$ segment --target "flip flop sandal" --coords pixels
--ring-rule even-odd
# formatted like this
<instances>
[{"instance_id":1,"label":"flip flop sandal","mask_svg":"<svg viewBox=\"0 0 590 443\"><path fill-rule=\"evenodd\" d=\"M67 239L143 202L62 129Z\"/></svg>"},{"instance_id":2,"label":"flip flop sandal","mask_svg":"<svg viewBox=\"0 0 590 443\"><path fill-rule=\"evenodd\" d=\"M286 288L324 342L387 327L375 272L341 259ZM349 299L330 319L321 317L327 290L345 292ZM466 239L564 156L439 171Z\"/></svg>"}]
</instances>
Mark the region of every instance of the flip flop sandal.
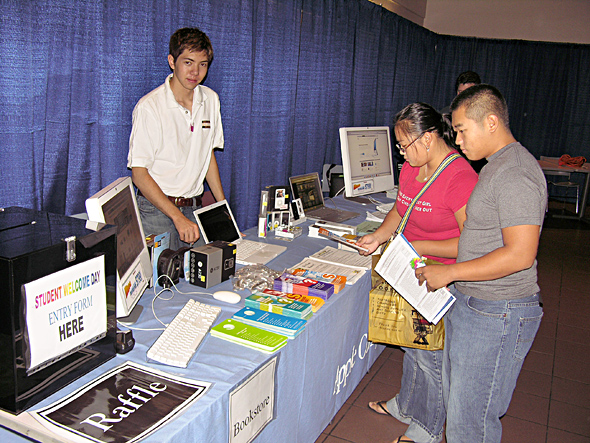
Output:
<instances>
[{"instance_id":1,"label":"flip flop sandal","mask_svg":"<svg viewBox=\"0 0 590 443\"><path fill-rule=\"evenodd\" d=\"M401 436L393 443L414 443L414 441L409 439L404 438L402 439L403 436Z\"/></svg>"},{"instance_id":2,"label":"flip flop sandal","mask_svg":"<svg viewBox=\"0 0 590 443\"><path fill-rule=\"evenodd\" d=\"M385 406L387 402L385 401L379 401L375 403L378 408L376 409L368 405L369 409L370 409L377 413L381 415L391 415ZM382 411L384 412L381 412L378 410L379 409Z\"/></svg>"}]
</instances>

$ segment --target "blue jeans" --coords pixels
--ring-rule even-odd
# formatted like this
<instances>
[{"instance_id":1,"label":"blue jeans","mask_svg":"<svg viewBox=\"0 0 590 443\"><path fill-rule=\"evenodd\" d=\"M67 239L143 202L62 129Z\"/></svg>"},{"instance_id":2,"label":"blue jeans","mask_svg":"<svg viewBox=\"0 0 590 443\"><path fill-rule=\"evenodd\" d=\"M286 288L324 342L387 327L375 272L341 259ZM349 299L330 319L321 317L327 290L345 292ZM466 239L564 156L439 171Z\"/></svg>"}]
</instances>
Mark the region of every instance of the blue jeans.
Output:
<instances>
[{"instance_id":1,"label":"blue jeans","mask_svg":"<svg viewBox=\"0 0 590 443\"><path fill-rule=\"evenodd\" d=\"M488 443L501 441L502 429L500 419L507 411L524 359L529 351L540 324L543 312L539 302L539 294L520 299L511 300L489 301L467 296L452 286L450 291L458 298L445 317L445 343L443 365L443 390L447 414L446 437L448 443Z\"/></svg>"},{"instance_id":2,"label":"blue jeans","mask_svg":"<svg viewBox=\"0 0 590 443\"><path fill-rule=\"evenodd\" d=\"M403 369L400 392L392 399L387 402L387 410L398 420L409 425L405 435L417 443L437 443L442 440L445 415L442 387L442 367L443 351L429 351L411 348L403 348L405 352L403 362Z\"/></svg>"},{"instance_id":3,"label":"blue jeans","mask_svg":"<svg viewBox=\"0 0 590 443\"><path fill-rule=\"evenodd\" d=\"M169 248L173 250L178 250L181 246L194 247L205 244L202 237L192 245L181 241L175 226L171 219L158 209L143 196L137 196L137 201L141 219L145 235L158 235L165 232L170 232L170 244ZM178 209L190 220L196 223L196 219L193 212L201 206L193 206L191 207L179 207Z\"/></svg>"}]
</instances>

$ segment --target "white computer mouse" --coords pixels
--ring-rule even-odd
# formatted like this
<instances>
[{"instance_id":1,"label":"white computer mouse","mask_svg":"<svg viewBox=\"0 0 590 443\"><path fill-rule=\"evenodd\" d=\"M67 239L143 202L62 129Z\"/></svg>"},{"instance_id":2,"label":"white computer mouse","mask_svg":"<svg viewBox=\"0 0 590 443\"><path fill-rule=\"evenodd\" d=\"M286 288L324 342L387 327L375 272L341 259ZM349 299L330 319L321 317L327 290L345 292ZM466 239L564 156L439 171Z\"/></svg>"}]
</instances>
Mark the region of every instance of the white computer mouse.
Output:
<instances>
[{"instance_id":1,"label":"white computer mouse","mask_svg":"<svg viewBox=\"0 0 590 443\"><path fill-rule=\"evenodd\" d=\"M212 294L214 298L220 301L227 302L225 303L235 304L241 301L241 296L237 293L231 291L227 291L221 290L223 291L216 291L216 292Z\"/></svg>"}]
</instances>

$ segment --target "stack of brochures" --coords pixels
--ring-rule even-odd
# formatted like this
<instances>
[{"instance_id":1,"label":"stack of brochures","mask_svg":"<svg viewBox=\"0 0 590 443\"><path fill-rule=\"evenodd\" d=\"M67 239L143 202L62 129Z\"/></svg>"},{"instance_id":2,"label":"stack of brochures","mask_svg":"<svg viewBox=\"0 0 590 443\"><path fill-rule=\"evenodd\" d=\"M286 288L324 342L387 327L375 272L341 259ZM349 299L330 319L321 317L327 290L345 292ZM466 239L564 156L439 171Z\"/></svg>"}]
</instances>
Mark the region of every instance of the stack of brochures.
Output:
<instances>
[{"instance_id":1,"label":"stack of brochures","mask_svg":"<svg viewBox=\"0 0 590 443\"><path fill-rule=\"evenodd\" d=\"M271 289L265 289L262 293L282 298L288 298L297 301L299 301L310 304L312 307L312 312L316 312L324 305L325 301L319 297L298 294L288 293Z\"/></svg>"},{"instance_id":2,"label":"stack of brochures","mask_svg":"<svg viewBox=\"0 0 590 443\"><path fill-rule=\"evenodd\" d=\"M300 268L297 268L288 270L291 274L329 283L334 284L334 293L337 293L345 287L347 279L346 276L330 274L312 270Z\"/></svg>"},{"instance_id":3,"label":"stack of brochures","mask_svg":"<svg viewBox=\"0 0 590 443\"><path fill-rule=\"evenodd\" d=\"M380 227L382 223L381 222L365 220L364 222L360 223L357 227L357 235L363 236L364 235L370 234L374 232Z\"/></svg>"},{"instance_id":4,"label":"stack of brochures","mask_svg":"<svg viewBox=\"0 0 590 443\"><path fill-rule=\"evenodd\" d=\"M272 353L285 346L288 340L286 336L275 333L246 324L232 318L226 320L211 328L210 335L267 353Z\"/></svg>"},{"instance_id":5,"label":"stack of brochures","mask_svg":"<svg viewBox=\"0 0 590 443\"><path fill-rule=\"evenodd\" d=\"M360 255L357 251L353 252L326 246L326 247L301 261L293 266L292 269L304 269L325 274L332 274L346 277L346 284L351 285L355 283L364 275L366 271L372 267L372 257Z\"/></svg>"},{"instance_id":6,"label":"stack of brochures","mask_svg":"<svg viewBox=\"0 0 590 443\"><path fill-rule=\"evenodd\" d=\"M260 292L255 292L245 299L245 306L255 308L262 310L300 319L308 319L313 315L312 306L311 304L299 301L286 297L280 297Z\"/></svg>"},{"instance_id":7,"label":"stack of brochures","mask_svg":"<svg viewBox=\"0 0 590 443\"><path fill-rule=\"evenodd\" d=\"M274 280L273 289L284 292L293 293L318 297L327 300L334 294L334 285L303 277L290 274L286 272Z\"/></svg>"},{"instance_id":8,"label":"stack of brochures","mask_svg":"<svg viewBox=\"0 0 590 443\"><path fill-rule=\"evenodd\" d=\"M287 336L289 339L293 339L302 332L306 325L307 321L302 319L298 319L260 310L255 308L246 307L234 314L233 318L243 323L257 327L268 331Z\"/></svg>"}]
</instances>

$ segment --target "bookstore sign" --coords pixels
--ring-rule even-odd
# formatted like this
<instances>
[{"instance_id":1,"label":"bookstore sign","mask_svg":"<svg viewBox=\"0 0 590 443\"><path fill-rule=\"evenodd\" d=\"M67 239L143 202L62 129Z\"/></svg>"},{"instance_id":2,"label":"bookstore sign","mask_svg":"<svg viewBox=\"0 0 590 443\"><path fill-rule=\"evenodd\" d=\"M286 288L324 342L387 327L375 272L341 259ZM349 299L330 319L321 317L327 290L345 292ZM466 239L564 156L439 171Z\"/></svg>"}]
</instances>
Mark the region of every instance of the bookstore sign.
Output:
<instances>
[{"instance_id":1,"label":"bookstore sign","mask_svg":"<svg viewBox=\"0 0 590 443\"><path fill-rule=\"evenodd\" d=\"M252 441L274 417L276 369L278 356L275 356L265 364L245 381L231 392L229 396L229 443L247 443Z\"/></svg>"}]
</instances>

